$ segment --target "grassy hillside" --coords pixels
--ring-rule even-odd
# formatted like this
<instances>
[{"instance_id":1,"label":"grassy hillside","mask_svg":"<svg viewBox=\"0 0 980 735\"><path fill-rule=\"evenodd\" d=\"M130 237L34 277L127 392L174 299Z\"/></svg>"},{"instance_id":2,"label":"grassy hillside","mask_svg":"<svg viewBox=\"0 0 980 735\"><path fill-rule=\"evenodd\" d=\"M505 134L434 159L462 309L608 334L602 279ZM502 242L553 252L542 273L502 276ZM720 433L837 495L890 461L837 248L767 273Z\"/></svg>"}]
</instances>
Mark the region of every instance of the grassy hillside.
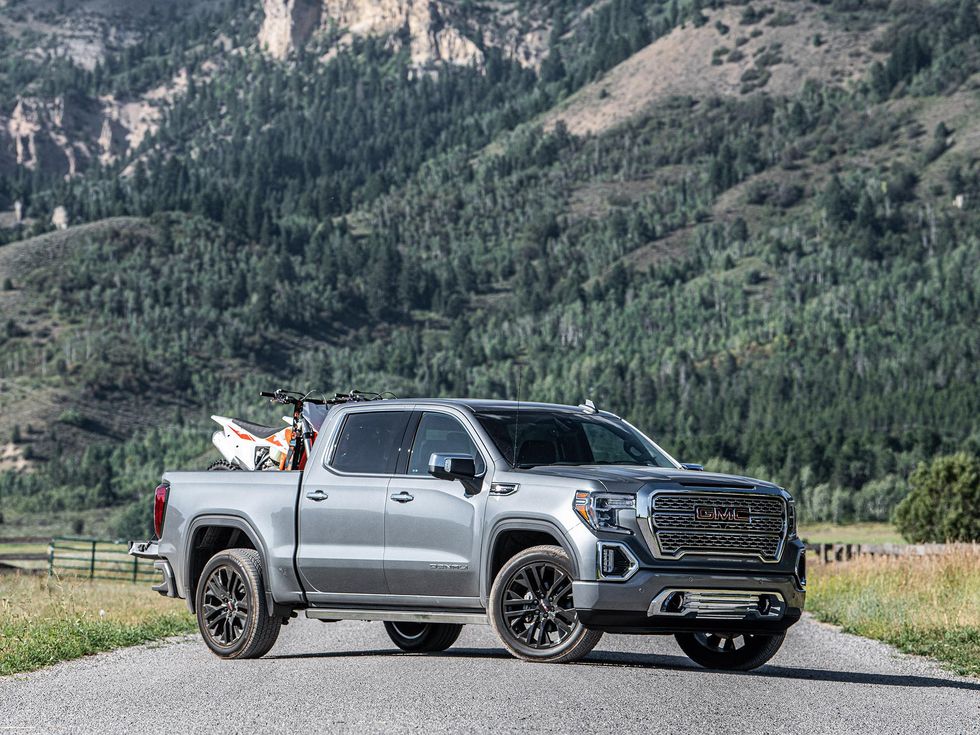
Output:
<instances>
[{"instance_id":1,"label":"grassy hillside","mask_svg":"<svg viewBox=\"0 0 980 735\"><path fill-rule=\"evenodd\" d=\"M979 334L980 234L980 25L971 2L873 3L648 3L614 0L583 12L582 3L553 2L551 53L536 73L489 51L485 67L415 73L405 53L379 39L363 39L323 60L320 45L282 65L247 49L230 55L170 106L159 132L130 157L67 182L22 174L0 180L39 220L57 204L80 226L0 247L0 428L2 509L17 520L54 510L113 506L112 532L135 533L146 520L145 496L162 467L202 465L208 449L207 414L217 410L276 420L253 396L273 385L390 390L400 395L515 396L519 360L526 398L575 402L587 397L641 425L683 459L773 478L798 493L809 520L886 520L915 462L954 449L980 450ZM171 70L190 51L175 47L147 69ZM247 15L234 20L238 34L258 21ZM653 73L674 83L646 84Z\"/></svg>"}]
</instances>

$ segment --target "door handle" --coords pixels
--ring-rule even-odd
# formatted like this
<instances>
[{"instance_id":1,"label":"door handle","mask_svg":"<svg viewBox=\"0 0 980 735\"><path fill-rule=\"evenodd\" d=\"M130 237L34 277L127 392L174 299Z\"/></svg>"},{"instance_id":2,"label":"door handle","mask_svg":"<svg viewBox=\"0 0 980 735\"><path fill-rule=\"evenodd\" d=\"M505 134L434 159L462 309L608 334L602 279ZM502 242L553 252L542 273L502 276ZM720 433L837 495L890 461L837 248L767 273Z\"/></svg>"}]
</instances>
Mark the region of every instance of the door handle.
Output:
<instances>
[{"instance_id":1,"label":"door handle","mask_svg":"<svg viewBox=\"0 0 980 735\"><path fill-rule=\"evenodd\" d=\"M328 498L328 494L321 489L317 489L306 493L306 497L314 501L319 502L324 500Z\"/></svg>"},{"instance_id":2,"label":"door handle","mask_svg":"<svg viewBox=\"0 0 980 735\"><path fill-rule=\"evenodd\" d=\"M407 492L403 491L397 494L393 494L389 497L393 500L400 503L406 503L414 500L414 496Z\"/></svg>"}]
</instances>

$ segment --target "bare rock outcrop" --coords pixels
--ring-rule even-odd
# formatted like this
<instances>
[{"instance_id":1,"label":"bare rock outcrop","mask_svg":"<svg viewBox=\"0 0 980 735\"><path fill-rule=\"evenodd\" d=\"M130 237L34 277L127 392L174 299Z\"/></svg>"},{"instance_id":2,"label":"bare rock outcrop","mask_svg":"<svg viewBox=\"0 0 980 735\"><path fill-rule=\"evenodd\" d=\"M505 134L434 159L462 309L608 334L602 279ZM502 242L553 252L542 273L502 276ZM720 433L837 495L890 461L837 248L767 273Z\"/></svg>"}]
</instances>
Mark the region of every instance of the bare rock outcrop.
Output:
<instances>
[{"instance_id":1,"label":"bare rock outcrop","mask_svg":"<svg viewBox=\"0 0 980 735\"><path fill-rule=\"evenodd\" d=\"M353 36L389 36L396 44L403 35L408 38L413 66L424 67L436 61L462 65L482 64L484 55L476 44L451 23L448 4L431 0L323 0L325 24L333 23L348 34L341 40L342 44Z\"/></svg>"},{"instance_id":2,"label":"bare rock outcrop","mask_svg":"<svg viewBox=\"0 0 980 735\"><path fill-rule=\"evenodd\" d=\"M60 96L47 100L35 97L19 97L8 119L2 121L9 140L7 144L12 151L15 165L31 170L42 169L46 171L60 173L67 178L78 173L81 162L89 158L90 153L85 140L91 138L91 131L98 123L98 110L87 100ZM76 137L76 132L83 132L82 136Z\"/></svg>"},{"instance_id":3,"label":"bare rock outcrop","mask_svg":"<svg viewBox=\"0 0 980 735\"><path fill-rule=\"evenodd\" d=\"M304 45L319 25L322 6L322 0L262 0L265 17L258 36L259 45L272 57L280 60L287 58L290 54Z\"/></svg>"},{"instance_id":4,"label":"bare rock outcrop","mask_svg":"<svg viewBox=\"0 0 980 735\"><path fill-rule=\"evenodd\" d=\"M265 17L258 39L260 46L273 58L284 59L307 43L316 32L340 31L338 47L348 46L355 37L372 36L386 37L389 45L397 49L407 44L412 64L417 69L429 68L441 63L481 67L484 62L484 47L499 47L506 56L525 66L537 68L547 52L548 22L534 21L514 10L486 15L463 11L458 4L447 0L262 0Z\"/></svg>"}]
</instances>

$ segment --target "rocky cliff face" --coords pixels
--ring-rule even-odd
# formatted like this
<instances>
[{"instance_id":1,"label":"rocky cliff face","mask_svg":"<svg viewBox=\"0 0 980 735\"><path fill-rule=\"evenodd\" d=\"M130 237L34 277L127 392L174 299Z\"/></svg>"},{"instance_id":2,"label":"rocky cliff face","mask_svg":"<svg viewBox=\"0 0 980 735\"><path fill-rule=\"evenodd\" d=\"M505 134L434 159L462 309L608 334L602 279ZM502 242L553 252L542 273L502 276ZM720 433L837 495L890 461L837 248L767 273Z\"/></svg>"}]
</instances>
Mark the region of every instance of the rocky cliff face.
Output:
<instances>
[{"instance_id":1,"label":"rocky cliff face","mask_svg":"<svg viewBox=\"0 0 980 735\"><path fill-rule=\"evenodd\" d=\"M274 58L283 59L297 49L303 46L319 25L322 5L322 0L263 0L264 21L260 29L258 40L261 48Z\"/></svg>"},{"instance_id":2,"label":"rocky cliff face","mask_svg":"<svg viewBox=\"0 0 980 735\"><path fill-rule=\"evenodd\" d=\"M181 89L179 76L172 84L152 91L142 98L124 102L108 95L95 99L79 96L60 96L50 99L28 96L14 99L12 109L0 108L0 173L18 167L71 177L81 172L94 161L107 165L134 151L146 136L156 131L160 115L158 102L171 100Z\"/></svg>"},{"instance_id":3,"label":"rocky cliff face","mask_svg":"<svg viewBox=\"0 0 980 735\"><path fill-rule=\"evenodd\" d=\"M258 42L273 58L284 59L306 44L316 31L340 30L339 46L344 46L357 36L383 36L396 48L407 42L413 66L421 69L440 63L481 66L484 60L483 45L500 47L506 56L526 66L536 67L547 52L548 29L545 23L530 23L515 12L495 15L492 23L483 23L478 18L462 16L458 4L441 0L263 0L264 19Z\"/></svg>"},{"instance_id":4,"label":"rocky cliff face","mask_svg":"<svg viewBox=\"0 0 980 735\"><path fill-rule=\"evenodd\" d=\"M477 45L452 24L452 7L447 3L430 0L323 0L325 20L348 32L341 43L353 36L388 36L397 44L400 37L407 37L413 66L424 67L437 61L461 65L482 64L484 55Z\"/></svg>"}]
</instances>

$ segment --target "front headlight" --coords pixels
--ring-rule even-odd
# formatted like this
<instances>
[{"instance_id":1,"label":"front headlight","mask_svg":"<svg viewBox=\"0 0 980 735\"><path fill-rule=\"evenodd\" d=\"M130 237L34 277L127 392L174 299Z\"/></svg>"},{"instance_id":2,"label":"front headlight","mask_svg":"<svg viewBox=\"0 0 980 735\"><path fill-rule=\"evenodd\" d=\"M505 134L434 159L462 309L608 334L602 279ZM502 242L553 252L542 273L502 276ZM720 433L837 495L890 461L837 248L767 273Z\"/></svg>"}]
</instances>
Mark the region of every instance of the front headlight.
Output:
<instances>
[{"instance_id":1,"label":"front headlight","mask_svg":"<svg viewBox=\"0 0 980 735\"><path fill-rule=\"evenodd\" d=\"M633 532L620 524L620 512L625 511L631 511L635 516L636 499L634 495L629 495L598 492L578 491L575 495L573 509L582 520L593 529L599 531L629 534Z\"/></svg>"},{"instance_id":2,"label":"front headlight","mask_svg":"<svg viewBox=\"0 0 980 735\"><path fill-rule=\"evenodd\" d=\"M787 508L788 516L787 520L788 534L788 538L792 539L796 538L798 533L797 522L796 503L791 499L787 501Z\"/></svg>"}]
</instances>

